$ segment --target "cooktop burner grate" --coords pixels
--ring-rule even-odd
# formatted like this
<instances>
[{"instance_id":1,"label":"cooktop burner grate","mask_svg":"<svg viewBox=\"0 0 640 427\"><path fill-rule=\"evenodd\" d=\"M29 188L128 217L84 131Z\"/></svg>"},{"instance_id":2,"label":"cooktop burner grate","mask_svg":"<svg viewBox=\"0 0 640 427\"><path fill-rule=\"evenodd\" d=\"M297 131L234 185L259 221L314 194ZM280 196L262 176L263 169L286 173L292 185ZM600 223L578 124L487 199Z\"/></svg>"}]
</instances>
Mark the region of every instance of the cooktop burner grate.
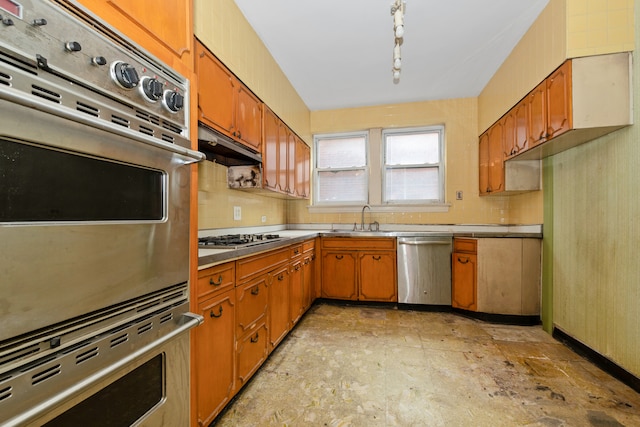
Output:
<instances>
[{"instance_id":1,"label":"cooktop burner grate","mask_svg":"<svg viewBox=\"0 0 640 427\"><path fill-rule=\"evenodd\" d=\"M213 236L203 237L198 239L198 246L201 248L211 248L215 247L232 248L236 248L266 243L280 239L279 234L230 234L228 235Z\"/></svg>"}]
</instances>

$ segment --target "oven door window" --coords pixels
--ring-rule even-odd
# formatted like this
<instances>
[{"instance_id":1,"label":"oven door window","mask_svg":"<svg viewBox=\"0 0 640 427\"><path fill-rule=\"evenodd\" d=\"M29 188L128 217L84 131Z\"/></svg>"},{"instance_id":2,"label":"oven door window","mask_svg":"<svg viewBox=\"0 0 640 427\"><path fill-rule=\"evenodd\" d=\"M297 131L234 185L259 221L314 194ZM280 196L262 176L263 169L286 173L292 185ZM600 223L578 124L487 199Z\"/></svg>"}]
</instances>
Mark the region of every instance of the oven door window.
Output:
<instances>
[{"instance_id":1,"label":"oven door window","mask_svg":"<svg viewBox=\"0 0 640 427\"><path fill-rule=\"evenodd\" d=\"M47 423L42 427L60 427L83 426L103 427L132 425L163 400L164 394L163 386L164 380L164 354L160 354L62 414Z\"/></svg>"},{"instance_id":2,"label":"oven door window","mask_svg":"<svg viewBox=\"0 0 640 427\"><path fill-rule=\"evenodd\" d=\"M141 221L162 221L165 215L164 202L165 172L60 150L0 138L0 222L32 222Z\"/></svg>"}]
</instances>

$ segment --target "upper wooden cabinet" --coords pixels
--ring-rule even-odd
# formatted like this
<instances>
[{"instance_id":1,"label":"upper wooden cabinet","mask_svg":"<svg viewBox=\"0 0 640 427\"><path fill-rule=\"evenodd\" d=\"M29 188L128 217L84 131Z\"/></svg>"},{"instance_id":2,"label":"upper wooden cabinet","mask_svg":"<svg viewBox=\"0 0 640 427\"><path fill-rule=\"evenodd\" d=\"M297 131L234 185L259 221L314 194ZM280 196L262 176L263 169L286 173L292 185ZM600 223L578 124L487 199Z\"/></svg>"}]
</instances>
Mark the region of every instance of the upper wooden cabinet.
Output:
<instances>
[{"instance_id":1,"label":"upper wooden cabinet","mask_svg":"<svg viewBox=\"0 0 640 427\"><path fill-rule=\"evenodd\" d=\"M524 99L511 110L505 117L503 122L504 130L504 149L505 159L508 159L523 151L527 150L529 146L529 106L528 99Z\"/></svg>"},{"instance_id":2,"label":"upper wooden cabinet","mask_svg":"<svg viewBox=\"0 0 640 427\"><path fill-rule=\"evenodd\" d=\"M196 40L195 45L196 54L195 65L195 71L198 78L198 119L205 124L253 150L260 153L262 146L262 104L258 98L229 71L206 47Z\"/></svg>"},{"instance_id":3,"label":"upper wooden cabinet","mask_svg":"<svg viewBox=\"0 0 640 427\"><path fill-rule=\"evenodd\" d=\"M283 122L266 106L264 106L263 119L263 148L262 152L263 170L263 188L273 191L275 195L294 198L309 198L310 192L310 148Z\"/></svg>"},{"instance_id":4,"label":"upper wooden cabinet","mask_svg":"<svg viewBox=\"0 0 640 427\"><path fill-rule=\"evenodd\" d=\"M193 70L193 10L191 1L183 0L160 0L154 1L151 8L148 2L123 0L79 0L80 3L164 62L182 72L182 66L186 66L188 70Z\"/></svg>"},{"instance_id":5,"label":"upper wooden cabinet","mask_svg":"<svg viewBox=\"0 0 640 427\"><path fill-rule=\"evenodd\" d=\"M481 195L538 190L540 186L540 164L539 159L553 155L628 125L632 124L631 69L631 56L629 52L578 58L568 60L538 85L523 99L479 137L479 186ZM502 159L494 158L500 138L502 139ZM497 186L502 181L503 187Z\"/></svg>"},{"instance_id":6,"label":"upper wooden cabinet","mask_svg":"<svg viewBox=\"0 0 640 427\"><path fill-rule=\"evenodd\" d=\"M263 148L262 152L263 172L263 188L278 192L280 190L279 181L280 157L280 138L279 140L280 128L283 126L280 120L266 105L263 112Z\"/></svg>"}]
</instances>

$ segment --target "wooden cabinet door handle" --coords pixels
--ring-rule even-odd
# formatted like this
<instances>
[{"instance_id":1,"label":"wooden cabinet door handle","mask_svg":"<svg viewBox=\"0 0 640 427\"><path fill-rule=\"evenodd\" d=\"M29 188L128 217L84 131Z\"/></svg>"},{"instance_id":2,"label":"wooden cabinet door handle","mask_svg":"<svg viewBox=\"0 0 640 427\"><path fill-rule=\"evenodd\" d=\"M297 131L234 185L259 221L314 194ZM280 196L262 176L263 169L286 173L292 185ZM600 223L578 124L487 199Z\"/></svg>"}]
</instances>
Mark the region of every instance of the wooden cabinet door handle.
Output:
<instances>
[{"instance_id":1,"label":"wooden cabinet door handle","mask_svg":"<svg viewBox=\"0 0 640 427\"><path fill-rule=\"evenodd\" d=\"M381 256L372 256L373 259L377 261L381 260Z\"/></svg>"},{"instance_id":2,"label":"wooden cabinet door handle","mask_svg":"<svg viewBox=\"0 0 640 427\"><path fill-rule=\"evenodd\" d=\"M218 318L221 317L223 310L222 306L220 306L219 309L218 314L216 315L213 310L213 308L210 312L210 317L214 318Z\"/></svg>"},{"instance_id":3,"label":"wooden cabinet door handle","mask_svg":"<svg viewBox=\"0 0 640 427\"><path fill-rule=\"evenodd\" d=\"M220 286L222 284L223 280L223 276L221 275L220 274L217 281L212 280L214 279L212 278L210 278L210 282L209 280L210 285L216 286Z\"/></svg>"},{"instance_id":4,"label":"wooden cabinet door handle","mask_svg":"<svg viewBox=\"0 0 640 427\"><path fill-rule=\"evenodd\" d=\"M285 275L281 274L277 277L278 281L282 281L284 280L284 276Z\"/></svg>"},{"instance_id":5,"label":"wooden cabinet door handle","mask_svg":"<svg viewBox=\"0 0 640 427\"><path fill-rule=\"evenodd\" d=\"M255 286L251 291L251 295L258 295L259 293L259 286Z\"/></svg>"},{"instance_id":6,"label":"wooden cabinet door handle","mask_svg":"<svg viewBox=\"0 0 640 427\"><path fill-rule=\"evenodd\" d=\"M336 255L335 258L339 260L341 260L345 257L342 255Z\"/></svg>"},{"instance_id":7,"label":"wooden cabinet door handle","mask_svg":"<svg viewBox=\"0 0 640 427\"><path fill-rule=\"evenodd\" d=\"M251 337L250 342L253 343L257 343L259 339L259 334L260 333L256 332L255 336Z\"/></svg>"},{"instance_id":8,"label":"wooden cabinet door handle","mask_svg":"<svg viewBox=\"0 0 640 427\"><path fill-rule=\"evenodd\" d=\"M460 257L457 257L458 262L460 262L462 264L467 264L469 262L469 258L464 258L464 259Z\"/></svg>"}]
</instances>

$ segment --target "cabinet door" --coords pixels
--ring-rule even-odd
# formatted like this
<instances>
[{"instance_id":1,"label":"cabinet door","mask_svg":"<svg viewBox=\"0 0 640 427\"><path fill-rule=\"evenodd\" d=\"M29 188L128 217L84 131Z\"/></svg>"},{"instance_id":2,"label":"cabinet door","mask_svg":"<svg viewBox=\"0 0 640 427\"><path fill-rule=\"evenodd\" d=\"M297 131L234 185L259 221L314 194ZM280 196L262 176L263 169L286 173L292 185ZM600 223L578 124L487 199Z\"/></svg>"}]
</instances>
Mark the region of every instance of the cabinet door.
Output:
<instances>
[{"instance_id":1,"label":"cabinet door","mask_svg":"<svg viewBox=\"0 0 640 427\"><path fill-rule=\"evenodd\" d=\"M322 297L347 300L357 300L356 271L356 252L336 251L323 251L322 256Z\"/></svg>"},{"instance_id":2,"label":"cabinet door","mask_svg":"<svg viewBox=\"0 0 640 427\"><path fill-rule=\"evenodd\" d=\"M268 275L264 274L245 283L239 285L235 288L236 296L236 322L237 328L236 332L237 336L243 336L257 321L265 319L268 305L268 289L267 287Z\"/></svg>"},{"instance_id":3,"label":"cabinet door","mask_svg":"<svg viewBox=\"0 0 640 427\"><path fill-rule=\"evenodd\" d=\"M511 110L502 120L503 128L503 157L506 158L513 156L516 152L515 145L516 147L515 133L516 125L515 116Z\"/></svg>"},{"instance_id":4,"label":"cabinet door","mask_svg":"<svg viewBox=\"0 0 640 427\"><path fill-rule=\"evenodd\" d=\"M489 180L489 137L488 131L480 136L479 143L479 191L480 195L485 195L490 193Z\"/></svg>"},{"instance_id":5,"label":"cabinet door","mask_svg":"<svg viewBox=\"0 0 640 427\"><path fill-rule=\"evenodd\" d=\"M364 301L376 301L397 302L396 263L396 256L395 252L359 252L359 279L360 285L359 296L359 300Z\"/></svg>"},{"instance_id":6,"label":"cabinet door","mask_svg":"<svg viewBox=\"0 0 640 427\"><path fill-rule=\"evenodd\" d=\"M525 99L515 106L512 112L515 127L514 132L514 154L518 154L527 150L528 149L529 135L529 126L528 121L529 117L527 100Z\"/></svg>"},{"instance_id":7,"label":"cabinet door","mask_svg":"<svg viewBox=\"0 0 640 427\"><path fill-rule=\"evenodd\" d=\"M233 136L232 132L234 125L234 99L236 95L236 79L221 62L210 53L206 47L196 41L196 73L198 77L198 98L199 120L213 128L229 136Z\"/></svg>"},{"instance_id":8,"label":"cabinet door","mask_svg":"<svg viewBox=\"0 0 640 427\"><path fill-rule=\"evenodd\" d=\"M303 287L304 283L303 279L302 260L300 259L291 264L290 270L290 314L291 326L295 325L302 316L304 307L304 294Z\"/></svg>"},{"instance_id":9,"label":"cabinet door","mask_svg":"<svg viewBox=\"0 0 640 427\"><path fill-rule=\"evenodd\" d=\"M265 107L264 112L264 132L262 153L263 175L263 182L264 188L276 191L278 190L279 162L279 136L280 120L271 110Z\"/></svg>"},{"instance_id":10,"label":"cabinet door","mask_svg":"<svg viewBox=\"0 0 640 427\"><path fill-rule=\"evenodd\" d=\"M504 183L505 179L504 172L504 161L503 138L503 132L504 130L502 122L497 122L489 131L489 188L491 193L494 193L504 191Z\"/></svg>"},{"instance_id":11,"label":"cabinet door","mask_svg":"<svg viewBox=\"0 0 640 427\"><path fill-rule=\"evenodd\" d=\"M243 85L238 82L237 102L235 112L235 128L233 132L238 140L248 147L260 153L262 142L262 106L260 100Z\"/></svg>"},{"instance_id":12,"label":"cabinet door","mask_svg":"<svg viewBox=\"0 0 640 427\"><path fill-rule=\"evenodd\" d=\"M294 133L289 130L287 138L287 184L286 189L288 194L292 195L296 195L296 139L297 139Z\"/></svg>"},{"instance_id":13,"label":"cabinet door","mask_svg":"<svg viewBox=\"0 0 640 427\"><path fill-rule=\"evenodd\" d=\"M547 80L547 140L555 137L571 129L572 127L572 93L571 70L571 61L566 61L563 65L554 72Z\"/></svg>"},{"instance_id":14,"label":"cabinet door","mask_svg":"<svg viewBox=\"0 0 640 427\"><path fill-rule=\"evenodd\" d=\"M302 265L302 273L303 283L302 287L303 293L303 305L302 310L303 314L310 306L314 299L313 292L313 284L315 272L314 269L315 261L314 263L315 256L315 252L311 253L306 253L303 258Z\"/></svg>"},{"instance_id":15,"label":"cabinet door","mask_svg":"<svg viewBox=\"0 0 640 427\"><path fill-rule=\"evenodd\" d=\"M119 30L131 38L141 46L165 62L174 66L177 59L191 69L193 60L192 39L193 30L192 13L192 2L185 0L158 0L153 3L153 8L162 13L150 13L150 6L148 2L123 0L78 0L82 4Z\"/></svg>"},{"instance_id":16,"label":"cabinet door","mask_svg":"<svg viewBox=\"0 0 640 427\"><path fill-rule=\"evenodd\" d=\"M258 369L266 359L267 355L267 345L268 341L267 336L267 329L265 323L261 323L244 336L238 340L237 347L237 373L236 390L240 389Z\"/></svg>"},{"instance_id":17,"label":"cabinet door","mask_svg":"<svg viewBox=\"0 0 640 427\"><path fill-rule=\"evenodd\" d=\"M269 274L269 350L273 350L286 335L290 329L289 292L290 294L289 275L289 267L286 265Z\"/></svg>"},{"instance_id":18,"label":"cabinet door","mask_svg":"<svg viewBox=\"0 0 640 427\"><path fill-rule=\"evenodd\" d=\"M454 252L452 256L452 307L475 311L477 307L477 255L468 253Z\"/></svg>"},{"instance_id":19,"label":"cabinet door","mask_svg":"<svg viewBox=\"0 0 640 427\"><path fill-rule=\"evenodd\" d=\"M195 329L195 354L197 417L200 425L209 425L214 418L232 398L234 390L234 351L235 345L234 326L235 294L233 288L219 296L202 302L198 306L199 312L204 318L204 323Z\"/></svg>"},{"instance_id":20,"label":"cabinet door","mask_svg":"<svg viewBox=\"0 0 640 427\"><path fill-rule=\"evenodd\" d=\"M528 96L529 124L529 146L530 148L543 142L546 141L547 129L547 108L546 81L542 81Z\"/></svg>"},{"instance_id":21,"label":"cabinet door","mask_svg":"<svg viewBox=\"0 0 640 427\"><path fill-rule=\"evenodd\" d=\"M310 192L310 149L303 141L296 137L296 147L295 151L296 161L295 184L296 190L295 189L296 196L303 198L309 198Z\"/></svg>"},{"instance_id":22,"label":"cabinet door","mask_svg":"<svg viewBox=\"0 0 640 427\"><path fill-rule=\"evenodd\" d=\"M287 167L288 165L287 156L289 136L291 132L284 123L280 122L279 124L278 139L278 191L284 193L288 193L288 171Z\"/></svg>"}]
</instances>

